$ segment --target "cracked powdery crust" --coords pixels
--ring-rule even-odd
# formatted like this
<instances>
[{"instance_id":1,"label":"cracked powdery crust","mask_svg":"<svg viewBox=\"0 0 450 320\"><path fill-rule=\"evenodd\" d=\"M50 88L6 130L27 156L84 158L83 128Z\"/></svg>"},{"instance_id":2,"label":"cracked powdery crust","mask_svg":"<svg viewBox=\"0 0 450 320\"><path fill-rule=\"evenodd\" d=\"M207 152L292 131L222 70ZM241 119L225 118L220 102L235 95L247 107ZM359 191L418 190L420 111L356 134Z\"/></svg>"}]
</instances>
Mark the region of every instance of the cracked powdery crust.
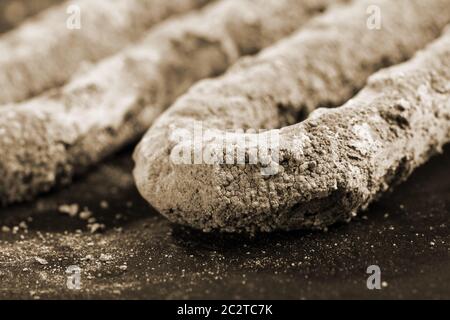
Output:
<instances>
[{"instance_id":1,"label":"cracked powdery crust","mask_svg":"<svg viewBox=\"0 0 450 320\"><path fill-rule=\"evenodd\" d=\"M5 34L0 37L0 104L20 101L43 92L45 90L60 85L70 78L79 68L80 63L93 62L117 52L142 36L148 28L172 15L184 12L204 5L208 0L96 0L79 0L61 4L46 11L15 29ZM70 30L66 26L66 21L70 15L66 12L69 5L74 5L80 7L81 21L81 29Z\"/></svg>"},{"instance_id":2,"label":"cracked powdery crust","mask_svg":"<svg viewBox=\"0 0 450 320\"><path fill-rule=\"evenodd\" d=\"M204 129L263 128L270 129L292 124L301 111L311 111L321 106L333 106L351 97L352 91L361 87L372 71L387 63L394 63L411 56L416 49L432 39L449 19L448 1L409 1L377 1L359 2L351 7L333 12L317 20L293 37L263 52L256 58L244 60L221 78L204 81L194 87L157 120L136 149L134 175L139 191L155 208L172 221L208 231L214 229L230 232L309 228L323 228L337 221L346 220L359 209L363 208L381 193L405 178L449 139L449 34L407 64L372 76L368 87L346 106L330 111L321 108L302 123L279 130L280 146L278 175L262 176L260 165L176 165L168 158L176 144L170 138L175 129L188 128L195 120L202 121ZM368 3L382 7L384 28L376 32L365 29L365 8Z\"/></svg>"},{"instance_id":3,"label":"cracked powdery crust","mask_svg":"<svg viewBox=\"0 0 450 320\"><path fill-rule=\"evenodd\" d=\"M266 0L263 7L259 0L224 0L207 7L199 13L194 13L172 19L153 29L141 43L101 62L91 70L78 76L62 88L23 103L0 108L0 176L0 202L4 204L25 200L58 184L68 182L73 176L127 144L139 138L167 105L199 79L220 74L241 55L255 52L292 32L313 15L320 12L334 0L310 0L306 1L290 0Z\"/></svg>"}]
</instances>

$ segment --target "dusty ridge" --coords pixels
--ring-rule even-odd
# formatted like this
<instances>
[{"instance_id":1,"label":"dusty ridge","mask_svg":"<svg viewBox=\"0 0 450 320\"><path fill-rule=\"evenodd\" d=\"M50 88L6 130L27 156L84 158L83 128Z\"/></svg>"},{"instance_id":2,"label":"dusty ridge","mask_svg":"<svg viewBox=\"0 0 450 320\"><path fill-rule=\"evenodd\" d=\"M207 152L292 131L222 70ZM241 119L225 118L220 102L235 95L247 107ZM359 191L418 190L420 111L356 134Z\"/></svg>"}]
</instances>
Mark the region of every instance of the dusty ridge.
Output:
<instances>
[{"instance_id":1,"label":"dusty ridge","mask_svg":"<svg viewBox=\"0 0 450 320\"><path fill-rule=\"evenodd\" d=\"M4 0L0 2L0 33L4 32L11 29L16 26L22 22L28 17L32 16L51 6L62 2L63 0L43 0L38 1L18 0Z\"/></svg>"},{"instance_id":2,"label":"dusty ridge","mask_svg":"<svg viewBox=\"0 0 450 320\"><path fill-rule=\"evenodd\" d=\"M223 0L206 8L199 13L194 13L172 19L153 29L142 42L96 65L93 69L78 76L62 88L23 103L0 108L0 150L3 155L0 159L0 200L3 204L28 199L61 183L67 183L75 174L83 171L125 145L139 138L158 115L182 93L199 79L222 73L242 55L253 53L294 31L312 16L323 11L333 0L308 1L288 0L266 0L263 7L259 0Z\"/></svg>"},{"instance_id":3,"label":"dusty ridge","mask_svg":"<svg viewBox=\"0 0 450 320\"><path fill-rule=\"evenodd\" d=\"M211 0L94 0L76 0L53 7L15 29L5 34L0 37L0 104L20 101L43 92L45 90L60 85L70 78L79 68L81 63L93 62L117 52L134 41L140 39L147 29L174 14L185 12L205 4ZM66 27L66 22L69 16L66 11L69 5L75 5L80 8L81 16L81 30L71 30Z\"/></svg>"},{"instance_id":4,"label":"dusty ridge","mask_svg":"<svg viewBox=\"0 0 450 320\"><path fill-rule=\"evenodd\" d=\"M369 87L344 107L326 113L322 110L303 123L279 130L281 143L278 175L263 176L259 165L174 165L169 156L177 145L171 138L176 130L190 127L194 121L202 121L203 128L217 130L258 128L271 129L294 123L300 116L322 106L336 106L350 98L361 87L372 72L384 66L397 63L412 56L415 51L437 36L450 18L449 1L379 1L360 1L351 6L333 11L317 19L294 36L264 51L256 58L245 59L221 78L204 81L195 86L162 116L148 132L135 152L135 178L139 191L153 206L172 221L205 230L218 229L231 232L244 231L269 231L277 229L322 228L339 220L345 220L389 187L404 178L448 140L449 35L445 37L409 63L371 78ZM383 27L378 31L366 29L366 9L369 4L379 5L383 14ZM431 104L426 106L417 95L422 94Z\"/></svg>"}]
</instances>

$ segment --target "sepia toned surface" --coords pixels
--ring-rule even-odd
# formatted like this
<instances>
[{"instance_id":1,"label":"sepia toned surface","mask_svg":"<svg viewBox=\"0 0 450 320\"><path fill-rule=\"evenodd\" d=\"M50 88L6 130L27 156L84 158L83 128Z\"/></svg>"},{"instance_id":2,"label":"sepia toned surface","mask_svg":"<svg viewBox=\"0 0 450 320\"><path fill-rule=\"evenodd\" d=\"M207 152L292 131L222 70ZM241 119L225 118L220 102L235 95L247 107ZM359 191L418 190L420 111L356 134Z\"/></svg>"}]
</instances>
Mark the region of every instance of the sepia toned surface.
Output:
<instances>
[{"instance_id":1,"label":"sepia toned surface","mask_svg":"<svg viewBox=\"0 0 450 320\"><path fill-rule=\"evenodd\" d=\"M26 18L32 16L49 7L52 5L57 4L63 2L63 0L2 0L0 3L0 33L7 31L18 25Z\"/></svg>"},{"instance_id":2,"label":"sepia toned surface","mask_svg":"<svg viewBox=\"0 0 450 320\"><path fill-rule=\"evenodd\" d=\"M0 182L0 203L5 204L27 200L58 185L70 183L73 176L81 173L90 166L96 164L122 147L140 138L157 117L194 83L201 79L221 74L241 56L264 48L289 34L325 8L333 1L266 0L263 8L254 0L237 1L225 0L214 3L202 10L173 18L151 29L141 41L100 62L85 72L81 72L65 85L19 104L13 104L0 108L0 124L3 134L0 138L0 148L6 155L0 159L0 171L4 178ZM10 86L16 86L7 76L4 80ZM7 87L3 87L0 79L0 90L10 91ZM17 66L12 64L12 73L16 74ZM259 36L247 42L256 32ZM17 144L23 144L26 148L16 148ZM291 10L288 18L284 12ZM434 12L439 12L438 8L433 6ZM251 23L246 15L252 15ZM42 74L34 74L40 79ZM84 35L93 33L88 30ZM54 67L53 59L50 64Z\"/></svg>"},{"instance_id":3,"label":"sepia toned surface","mask_svg":"<svg viewBox=\"0 0 450 320\"><path fill-rule=\"evenodd\" d=\"M208 234L172 225L149 207L135 189L132 175L131 148L93 169L90 174L76 180L73 186L44 196L35 202L0 209L0 299L21 298L25 299L98 298L161 298L165 299L188 298L245 298L250 299L271 298L275 299L292 298L450 298L450 257L450 232L448 221L450 210L450 147L446 146L443 155L437 156L414 173L408 181L373 205L352 223L334 226L327 232L295 232L258 235L254 238ZM386 282L382 290L369 291L366 287L366 268L372 264L380 265L382 280ZM81 290L68 290L66 268L77 264L81 269ZM88 210L100 226L86 220ZM78 208L78 217L70 217L74 203Z\"/></svg>"},{"instance_id":4,"label":"sepia toned surface","mask_svg":"<svg viewBox=\"0 0 450 320\"><path fill-rule=\"evenodd\" d=\"M450 256L450 235L448 221L450 206L450 147L444 153L417 170L408 181L386 196L350 224L337 225L326 232L297 232L266 234L250 238L203 233L172 225L155 212L151 211L136 191L130 172L132 165L129 151L112 159L66 190L44 196L37 202L0 210L0 226L17 226L32 216L32 222L27 222L27 235L22 228L16 235L0 232L0 298L52 299L61 298L144 298L178 299L241 298L245 299L358 298L450 298ZM106 229L101 233L90 234L86 221L61 213L58 208L65 204L78 204L81 212L86 206ZM387 287L373 291L366 289L366 270L369 265L378 265L381 269L381 279L387 283ZM67 277L65 271L71 264L81 267L81 290L69 290L66 285Z\"/></svg>"},{"instance_id":5,"label":"sepia toned surface","mask_svg":"<svg viewBox=\"0 0 450 320\"><path fill-rule=\"evenodd\" d=\"M137 148L134 157L136 164L134 178L143 197L171 221L208 231L214 229L226 232L244 232L324 228L337 221L346 221L386 190L405 178L413 169L426 160L430 150L437 149L450 140L448 93L438 94L425 90L426 99L439 106L436 110L416 97L419 88L425 89L433 83L432 75L450 67L449 34L442 36L440 46L429 46L422 55L416 52L431 41L450 20L450 11L444 11L450 1L395 1L355 1L347 6L331 9L308 24L297 33L260 53L236 64L224 76L204 81L194 86L165 112L148 131ZM196 121L201 121L204 127L225 137L228 129L273 129L283 127L279 132L280 148L275 153L278 158L272 162L279 172L262 176L261 171L268 164L204 163L180 163L172 161L173 155L187 142L174 139L179 131L194 132L191 128ZM215 149L216 141L196 143L195 148L226 154L228 149L240 151L249 159L253 150L245 150L245 141L251 135L237 134L235 139ZM375 32L365 27L366 9L371 2L377 4L383 12L383 28ZM398 73L422 80L420 84L384 73L373 74L377 69L401 62L416 55ZM383 75L388 79L377 84L381 88L368 95L373 87L368 85L363 96L352 96L363 87L371 73L375 78ZM338 107L327 117L311 117L301 123L299 117L323 106ZM398 158L386 156L388 147L404 143L417 148L396 148ZM352 98L353 109L342 114L340 104ZM445 86L450 77L444 72L439 86ZM424 130L423 136L413 134L407 141L402 137ZM410 118L410 105L417 109ZM409 9L408 15L401 15L405 8ZM357 37L365 40L356 43ZM366 137L360 138L363 129ZM404 87L414 88L409 92ZM374 106L380 106L375 113Z\"/></svg>"},{"instance_id":6,"label":"sepia toned surface","mask_svg":"<svg viewBox=\"0 0 450 320\"><path fill-rule=\"evenodd\" d=\"M84 69L88 69L92 64L121 50L142 37L149 28L172 16L190 11L206 4L209 0L134 0L122 1L98 0L94 1L86 0L77 0L49 8L42 12L38 17L29 19L21 25L0 37L0 99L1 104L13 103L31 98L45 91L62 85ZM77 12L72 18L70 12L72 8Z\"/></svg>"}]
</instances>

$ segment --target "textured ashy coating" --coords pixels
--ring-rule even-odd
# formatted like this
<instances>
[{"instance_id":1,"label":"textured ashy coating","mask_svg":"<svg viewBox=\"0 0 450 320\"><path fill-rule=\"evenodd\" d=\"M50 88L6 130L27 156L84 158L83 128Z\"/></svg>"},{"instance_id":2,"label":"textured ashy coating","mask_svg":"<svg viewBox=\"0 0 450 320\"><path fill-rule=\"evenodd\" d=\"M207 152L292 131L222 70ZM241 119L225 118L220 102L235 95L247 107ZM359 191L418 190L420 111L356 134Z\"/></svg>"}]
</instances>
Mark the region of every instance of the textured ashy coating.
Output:
<instances>
[{"instance_id":1,"label":"textured ashy coating","mask_svg":"<svg viewBox=\"0 0 450 320\"><path fill-rule=\"evenodd\" d=\"M172 15L188 11L201 6L211 0L77 0L64 3L51 8L34 18L0 37L0 104L18 102L64 83L79 69L81 63L92 63L117 52L134 41L140 39L147 29ZM66 22L72 17L67 8L79 8L81 29L69 29Z\"/></svg>"},{"instance_id":2,"label":"textured ashy coating","mask_svg":"<svg viewBox=\"0 0 450 320\"><path fill-rule=\"evenodd\" d=\"M448 109L441 103L448 98L448 36L412 62L396 70L409 75L401 78L389 71L371 79L371 85L349 105L321 116L323 109L303 123L277 131L280 137L279 174L263 176L260 165L180 164L172 161L173 152L183 145L191 143L192 152L200 147L189 141L194 121L200 121L204 131L215 130L224 137L229 129L274 129L294 123L302 116L321 107L337 106L351 98L354 92L364 86L371 73L377 69L413 56L414 52L438 35L450 18L449 1L360 1L349 7L335 10L313 21L298 33L252 58L245 59L220 78L202 81L183 96L158 119L137 147L134 156L136 164L134 175L137 186L144 198L171 221L205 230L217 229L228 232L250 231L270 231L278 229L321 228L346 217L368 203L382 190L400 180L428 157L428 152L441 146L448 136ZM370 3L381 7L383 24L380 30L365 29L366 9ZM429 110L416 98L421 89L434 103ZM238 143L250 138L250 134L237 134L231 150L242 148ZM369 142L357 140L355 130L363 136L374 136ZM393 103L403 97L409 103L394 108ZM200 150L215 150L206 139ZM179 141L179 131L186 128L186 141ZM442 96L432 90L432 85L441 86ZM374 81L384 75L386 81ZM219 150L218 154L226 154L225 148ZM367 150L359 150L359 146L368 146ZM430 78L433 72L441 75Z\"/></svg>"},{"instance_id":3,"label":"textured ashy coating","mask_svg":"<svg viewBox=\"0 0 450 320\"><path fill-rule=\"evenodd\" d=\"M60 3L64 0L40 0L36 1L24 0L2 0L0 3L0 33L4 32L16 26L28 17L34 15L47 8L55 4Z\"/></svg>"},{"instance_id":4,"label":"textured ashy coating","mask_svg":"<svg viewBox=\"0 0 450 320\"><path fill-rule=\"evenodd\" d=\"M206 7L200 11L169 20L156 27L138 44L103 61L90 70L78 76L63 87L26 102L0 108L0 176L0 201L4 204L30 199L37 194L48 190L57 184L69 182L72 177L125 145L140 138L156 117L182 93L199 79L220 74L242 55L256 52L294 31L312 16L321 12L335 0L265 0L263 7L260 0L224 0Z\"/></svg>"}]
</instances>

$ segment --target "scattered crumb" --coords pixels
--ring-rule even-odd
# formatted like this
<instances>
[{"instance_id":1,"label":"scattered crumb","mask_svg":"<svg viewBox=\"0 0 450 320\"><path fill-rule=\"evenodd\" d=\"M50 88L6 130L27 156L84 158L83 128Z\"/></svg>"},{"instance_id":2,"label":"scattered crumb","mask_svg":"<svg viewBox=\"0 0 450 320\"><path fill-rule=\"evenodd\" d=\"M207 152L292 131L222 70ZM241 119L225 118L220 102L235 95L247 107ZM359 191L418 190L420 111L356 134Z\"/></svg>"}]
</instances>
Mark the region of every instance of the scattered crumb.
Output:
<instances>
[{"instance_id":1,"label":"scattered crumb","mask_svg":"<svg viewBox=\"0 0 450 320\"><path fill-rule=\"evenodd\" d=\"M85 261L93 261L94 259L94 257L90 254L87 255L83 258L80 260Z\"/></svg>"},{"instance_id":2,"label":"scattered crumb","mask_svg":"<svg viewBox=\"0 0 450 320\"><path fill-rule=\"evenodd\" d=\"M104 224L94 223L92 224L88 224L87 226L88 230L92 233L95 233L101 231L105 229L105 225Z\"/></svg>"},{"instance_id":3,"label":"scattered crumb","mask_svg":"<svg viewBox=\"0 0 450 320\"><path fill-rule=\"evenodd\" d=\"M104 254L102 253L99 258L100 261L105 262L109 261L113 259L112 255L108 254Z\"/></svg>"},{"instance_id":4,"label":"scattered crumb","mask_svg":"<svg viewBox=\"0 0 450 320\"><path fill-rule=\"evenodd\" d=\"M103 201L100 202L100 207L103 209L105 209L109 208L109 204L108 202L103 200Z\"/></svg>"},{"instance_id":5,"label":"scattered crumb","mask_svg":"<svg viewBox=\"0 0 450 320\"><path fill-rule=\"evenodd\" d=\"M44 259L39 257L35 257L34 259L39 263L42 265L47 265L48 263L48 261Z\"/></svg>"},{"instance_id":6,"label":"scattered crumb","mask_svg":"<svg viewBox=\"0 0 450 320\"><path fill-rule=\"evenodd\" d=\"M68 205L69 204L60 205L58 209L60 213L67 214L71 217L75 217L78 214L79 206L78 204L74 204Z\"/></svg>"},{"instance_id":7,"label":"scattered crumb","mask_svg":"<svg viewBox=\"0 0 450 320\"><path fill-rule=\"evenodd\" d=\"M85 208L84 209L79 215L80 219L85 220L87 220L92 217L92 213L89 209Z\"/></svg>"},{"instance_id":8,"label":"scattered crumb","mask_svg":"<svg viewBox=\"0 0 450 320\"><path fill-rule=\"evenodd\" d=\"M18 226L14 226L12 229L12 233L15 234L17 234L19 230L19 227Z\"/></svg>"}]
</instances>

